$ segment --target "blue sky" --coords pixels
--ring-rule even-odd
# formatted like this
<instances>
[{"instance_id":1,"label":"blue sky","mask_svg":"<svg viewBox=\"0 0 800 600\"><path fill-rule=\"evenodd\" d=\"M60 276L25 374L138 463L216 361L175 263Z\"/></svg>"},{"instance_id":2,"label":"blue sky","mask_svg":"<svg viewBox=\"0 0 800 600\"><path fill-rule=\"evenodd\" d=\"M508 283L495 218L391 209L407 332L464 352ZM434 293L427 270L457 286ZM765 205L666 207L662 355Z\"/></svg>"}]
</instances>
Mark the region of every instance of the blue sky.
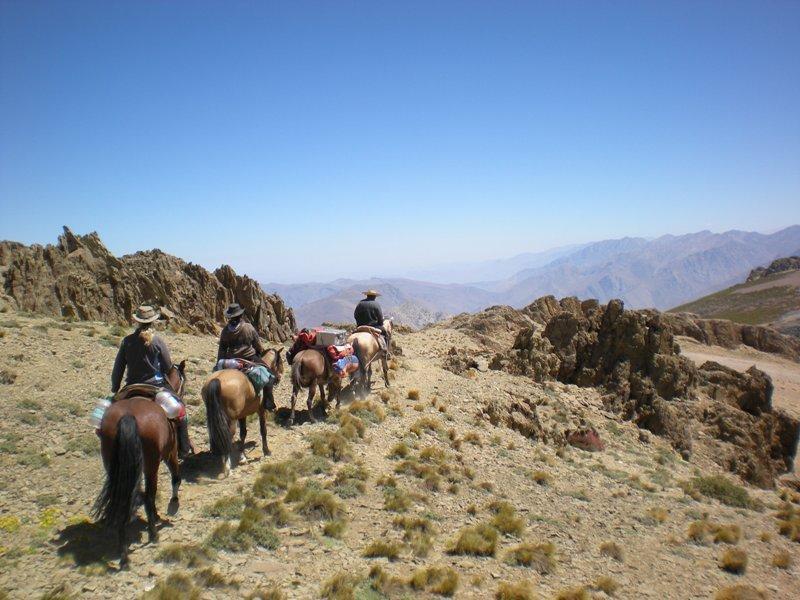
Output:
<instances>
[{"instance_id":1,"label":"blue sky","mask_svg":"<svg viewBox=\"0 0 800 600\"><path fill-rule=\"evenodd\" d=\"M80 232L96 230L115 254L156 247L212 268L226 262L263 280L292 281L401 273L406 269L453 261L500 257L567 244L614 237L731 229L772 231L800 220L800 1L583 2L49 2L0 0L0 238L42 243L54 241L63 223Z\"/></svg>"}]
</instances>

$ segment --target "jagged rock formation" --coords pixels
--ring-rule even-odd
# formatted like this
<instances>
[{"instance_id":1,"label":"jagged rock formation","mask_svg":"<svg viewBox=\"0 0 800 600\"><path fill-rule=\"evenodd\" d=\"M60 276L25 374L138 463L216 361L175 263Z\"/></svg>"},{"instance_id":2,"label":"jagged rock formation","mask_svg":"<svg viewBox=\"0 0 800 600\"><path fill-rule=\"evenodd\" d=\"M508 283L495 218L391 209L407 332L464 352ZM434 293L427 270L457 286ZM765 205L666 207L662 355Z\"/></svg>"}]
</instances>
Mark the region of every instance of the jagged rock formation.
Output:
<instances>
[{"instance_id":1,"label":"jagged rock formation","mask_svg":"<svg viewBox=\"0 0 800 600\"><path fill-rule=\"evenodd\" d=\"M528 376L540 382L552 379L584 387L598 387L605 391L604 401L608 407L644 428L670 439L673 445L687 457L691 452L700 429L718 443L713 455L717 461L752 483L769 487L778 475L790 469L796 452L800 422L771 407L772 384L769 376L754 367L742 374L711 362L698 367L682 355L674 339L672 322L658 311L626 311L621 301L613 300L605 306L568 298L559 302L545 297L524 310L535 324L522 328L511 350L497 354L490 367Z\"/></svg>"},{"instance_id":2,"label":"jagged rock formation","mask_svg":"<svg viewBox=\"0 0 800 600\"><path fill-rule=\"evenodd\" d=\"M745 325L722 319L706 319L690 313L664 313L663 317L675 335L680 335L692 338L706 345L716 345L728 348L735 348L742 344L764 352L779 354L793 360L800 360L800 339L783 334L773 328L757 325Z\"/></svg>"},{"instance_id":3,"label":"jagged rock formation","mask_svg":"<svg viewBox=\"0 0 800 600\"><path fill-rule=\"evenodd\" d=\"M212 273L200 266L187 262L158 250L149 250L117 258L108 251L96 233L80 236L65 228L56 245L33 245L29 247L15 242L0 242L0 263L2 267L3 289L8 301L20 310L83 320L98 320L112 322L127 322L136 306L141 303L150 303L166 308L171 320L176 326L203 333L217 333L219 324L224 322L224 309L229 302L239 301L262 336L271 341L286 341L295 329L294 315L278 296L265 293L255 281L246 276L238 276L230 266L223 266Z\"/></svg>"},{"instance_id":4,"label":"jagged rock formation","mask_svg":"<svg viewBox=\"0 0 800 600\"><path fill-rule=\"evenodd\" d=\"M754 282L774 274L797 270L800 270L800 256L789 256L791 257L780 258L775 260L766 267L758 267L752 270L748 276L746 282Z\"/></svg>"}]
</instances>

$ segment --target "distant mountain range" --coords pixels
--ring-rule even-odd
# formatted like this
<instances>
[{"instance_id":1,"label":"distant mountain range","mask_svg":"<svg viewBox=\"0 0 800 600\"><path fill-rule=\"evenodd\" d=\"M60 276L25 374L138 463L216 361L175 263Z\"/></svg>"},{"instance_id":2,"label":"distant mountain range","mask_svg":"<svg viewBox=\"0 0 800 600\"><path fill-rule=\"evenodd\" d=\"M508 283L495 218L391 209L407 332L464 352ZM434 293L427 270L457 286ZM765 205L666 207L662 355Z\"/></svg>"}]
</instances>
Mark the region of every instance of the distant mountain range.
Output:
<instances>
[{"instance_id":1,"label":"distant mountain range","mask_svg":"<svg viewBox=\"0 0 800 600\"><path fill-rule=\"evenodd\" d=\"M800 226L795 225L772 234L738 231L715 233L707 231L677 236L667 235L655 239L623 238L521 255L509 259L452 265L423 272L435 280L451 273L456 283L442 283L403 278L341 279L324 283L285 284L263 283L264 290L278 294L293 308L299 325L305 326L328 322L349 322L362 290L372 287L381 290L384 312L401 322L418 327L461 312L472 312L497 303L520 307L543 295L596 298L603 302L613 298L622 298L630 308L654 307L665 310L743 281L751 269L767 264L779 257L795 254L800 250Z\"/></svg>"}]
</instances>

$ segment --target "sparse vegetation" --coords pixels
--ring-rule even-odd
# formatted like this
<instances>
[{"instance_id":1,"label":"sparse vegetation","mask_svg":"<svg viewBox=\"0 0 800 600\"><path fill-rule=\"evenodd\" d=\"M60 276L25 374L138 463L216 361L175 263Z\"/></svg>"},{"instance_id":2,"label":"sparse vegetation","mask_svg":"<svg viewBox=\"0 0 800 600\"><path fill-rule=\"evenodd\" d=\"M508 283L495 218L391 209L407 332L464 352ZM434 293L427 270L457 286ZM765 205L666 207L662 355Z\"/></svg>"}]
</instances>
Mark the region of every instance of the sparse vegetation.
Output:
<instances>
[{"instance_id":1,"label":"sparse vegetation","mask_svg":"<svg viewBox=\"0 0 800 600\"><path fill-rule=\"evenodd\" d=\"M230 520L239 516L244 506L244 499L240 496L228 496L219 499L212 505L208 506L203 509L203 514L209 517ZM257 479L256 485L259 485Z\"/></svg>"},{"instance_id":2,"label":"sparse vegetation","mask_svg":"<svg viewBox=\"0 0 800 600\"><path fill-rule=\"evenodd\" d=\"M306 481L301 484L295 484L288 490L284 499L287 502L296 504L295 512L308 518L320 520L332 520L344 514L343 507L330 492L322 489L317 481Z\"/></svg>"},{"instance_id":3,"label":"sparse vegetation","mask_svg":"<svg viewBox=\"0 0 800 600\"><path fill-rule=\"evenodd\" d=\"M717 592L714 597L715 600L766 600L768 595L749 584L737 584L722 589Z\"/></svg>"},{"instance_id":4,"label":"sparse vegetation","mask_svg":"<svg viewBox=\"0 0 800 600\"><path fill-rule=\"evenodd\" d=\"M404 458L408 457L411 451L407 444L404 442L399 442L393 446L388 456L390 458L395 459Z\"/></svg>"},{"instance_id":5,"label":"sparse vegetation","mask_svg":"<svg viewBox=\"0 0 800 600\"><path fill-rule=\"evenodd\" d=\"M179 572L170 574L166 579L160 580L152 590L145 592L142 596L142 600L198 600L201 596L201 591L187 574Z\"/></svg>"},{"instance_id":6,"label":"sparse vegetation","mask_svg":"<svg viewBox=\"0 0 800 600\"><path fill-rule=\"evenodd\" d=\"M353 575L345 572L339 572L327 580L323 585L320 591L320 597L329 600L354 600L356 586L360 583L360 579Z\"/></svg>"},{"instance_id":7,"label":"sparse vegetation","mask_svg":"<svg viewBox=\"0 0 800 600\"><path fill-rule=\"evenodd\" d=\"M525 524L524 520L516 515L516 509L506 501L494 502L489 505L489 509L493 516L490 522L492 526L500 532L507 535L520 535L524 530Z\"/></svg>"},{"instance_id":8,"label":"sparse vegetation","mask_svg":"<svg viewBox=\"0 0 800 600\"><path fill-rule=\"evenodd\" d=\"M726 477L719 475L694 477L691 481L683 483L683 488L687 493L696 492L704 496L715 499L724 504L729 506L754 509L759 507L758 503L753 500L744 488L734 483Z\"/></svg>"},{"instance_id":9,"label":"sparse vegetation","mask_svg":"<svg viewBox=\"0 0 800 600\"><path fill-rule=\"evenodd\" d=\"M407 399L413 400L416 401L420 399L420 392L417 388L412 388L408 390L407 395Z\"/></svg>"},{"instance_id":10,"label":"sparse vegetation","mask_svg":"<svg viewBox=\"0 0 800 600\"><path fill-rule=\"evenodd\" d=\"M366 488L366 482L368 478L368 473L362 465L344 465L337 473L334 479L333 486L334 492L341 498L352 498L357 496L364 492Z\"/></svg>"},{"instance_id":11,"label":"sparse vegetation","mask_svg":"<svg viewBox=\"0 0 800 600\"><path fill-rule=\"evenodd\" d=\"M431 433L437 433L442 429L442 425L438 419L431 417L421 417L410 427L410 431L420 438L424 432Z\"/></svg>"},{"instance_id":12,"label":"sparse vegetation","mask_svg":"<svg viewBox=\"0 0 800 600\"><path fill-rule=\"evenodd\" d=\"M590 596L585 587L581 586L562 590L557 593L554 600L589 600Z\"/></svg>"},{"instance_id":13,"label":"sparse vegetation","mask_svg":"<svg viewBox=\"0 0 800 600\"><path fill-rule=\"evenodd\" d=\"M323 528L323 532L326 536L337 539L341 539L347 526L346 520L343 518L339 518L326 522Z\"/></svg>"},{"instance_id":14,"label":"sparse vegetation","mask_svg":"<svg viewBox=\"0 0 800 600\"><path fill-rule=\"evenodd\" d=\"M532 589L529 583L525 581L515 582L516 583L501 582L495 594L495 600L534 600L535 597Z\"/></svg>"},{"instance_id":15,"label":"sparse vegetation","mask_svg":"<svg viewBox=\"0 0 800 600\"><path fill-rule=\"evenodd\" d=\"M0 371L0 385L9 385L13 384L16 380L18 376L17 372L11 369L6 368L2 368Z\"/></svg>"},{"instance_id":16,"label":"sparse vegetation","mask_svg":"<svg viewBox=\"0 0 800 600\"><path fill-rule=\"evenodd\" d=\"M736 574L740 574L744 573L747 567L748 561L747 553L743 550L739 548L729 548L721 554L719 565L721 569Z\"/></svg>"},{"instance_id":17,"label":"sparse vegetation","mask_svg":"<svg viewBox=\"0 0 800 600\"><path fill-rule=\"evenodd\" d=\"M784 550L780 550L773 555L772 560L772 565L778 568L783 569L788 569L792 564L792 556L788 551Z\"/></svg>"},{"instance_id":18,"label":"sparse vegetation","mask_svg":"<svg viewBox=\"0 0 800 600\"><path fill-rule=\"evenodd\" d=\"M315 432L309 436L309 444L311 451L314 455L337 461L345 460L352 457L352 451L348 439L339 431L327 431L323 432Z\"/></svg>"},{"instance_id":19,"label":"sparse vegetation","mask_svg":"<svg viewBox=\"0 0 800 600\"><path fill-rule=\"evenodd\" d=\"M594 587L599 590L612 597L619 588L619 584L612 577L608 576L599 576L594 583Z\"/></svg>"},{"instance_id":20,"label":"sparse vegetation","mask_svg":"<svg viewBox=\"0 0 800 600\"><path fill-rule=\"evenodd\" d=\"M169 563L179 563L186 567L193 568L208 564L214 557L214 553L207 547L199 546L195 544L187 544L173 543L162 548L158 555L158 560Z\"/></svg>"},{"instance_id":21,"label":"sparse vegetation","mask_svg":"<svg viewBox=\"0 0 800 600\"><path fill-rule=\"evenodd\" d=\"M459 579L458 573L453 569L449 567L444 567L435 566L418 569L414 572L409 580L409 584L412 589L419 591L425 591L443 596L449 597L454 595L458 587Z\"/></svg>"},{"instance_id":22,"label":"sparse vegetation","mask_svg":"<svg viewBox=\"0 0 800 600\"><path fill-rule=\"evenodd\" d=\"M605 556L613 559L619 562L623 562L624 558L623 552L620 546L616 542L610 541L606 541L601 544L599 549L601 556Z\"/></svg>"},{"instance_id":23,"label":"sparse vegetation","mask_svg":"<svg viewBox=\"0 0 800 600\"><path fill-rule=\"evenodd\" d=\"M393 561L400 557L401 546L396 542L381 540L375 540L366 547L363 553L363 557L371 558L384 557L391 561Z\"/></svg>"},{"instance_id":24,"label":"sparse vegetation","mask_svg":"<svg viewBox=\"0 0 800 600\"><path fill-rule=\"evenodd\" d=\"M488 524L484 523L471 527L464 527L459 533L457 538L449 550L450 554L460 555L491 556L495 555L498 535L496 529Z\"/></svg>"},{"instance_id":25,"label":"sparse vegetation","mask_svg":"<svg viewBox=\"0 0 800 600\"><path fill-rule=\"evenodd\" d=\"M506 562L516 566L523 566L532 568L541 574L548 574L553 572L556 566L555 547L551 542L537 544L525 543L521 544L510 550L506 557Z\"/></svg>"}]
</instances>

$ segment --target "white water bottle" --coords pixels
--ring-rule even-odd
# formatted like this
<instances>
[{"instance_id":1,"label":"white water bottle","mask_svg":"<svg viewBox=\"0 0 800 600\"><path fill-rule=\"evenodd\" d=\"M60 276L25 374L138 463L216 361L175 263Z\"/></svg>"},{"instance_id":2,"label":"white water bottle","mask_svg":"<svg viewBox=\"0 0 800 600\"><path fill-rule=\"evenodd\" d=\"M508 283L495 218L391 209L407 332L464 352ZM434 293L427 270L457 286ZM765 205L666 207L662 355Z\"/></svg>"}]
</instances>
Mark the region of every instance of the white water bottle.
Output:
<instances>
[{"instance_id":1,"label":"white water bottle","mask_svg":"<svg viewBox=\"0 0 800 600\"><path fill-rule=\"evenodd\" d=\"M107 398L98 398L94 408L90 414L89 421L92 426L96 429L99 429L104 413L111 404L111 401Z\"/></svg>"}]
</instances>

